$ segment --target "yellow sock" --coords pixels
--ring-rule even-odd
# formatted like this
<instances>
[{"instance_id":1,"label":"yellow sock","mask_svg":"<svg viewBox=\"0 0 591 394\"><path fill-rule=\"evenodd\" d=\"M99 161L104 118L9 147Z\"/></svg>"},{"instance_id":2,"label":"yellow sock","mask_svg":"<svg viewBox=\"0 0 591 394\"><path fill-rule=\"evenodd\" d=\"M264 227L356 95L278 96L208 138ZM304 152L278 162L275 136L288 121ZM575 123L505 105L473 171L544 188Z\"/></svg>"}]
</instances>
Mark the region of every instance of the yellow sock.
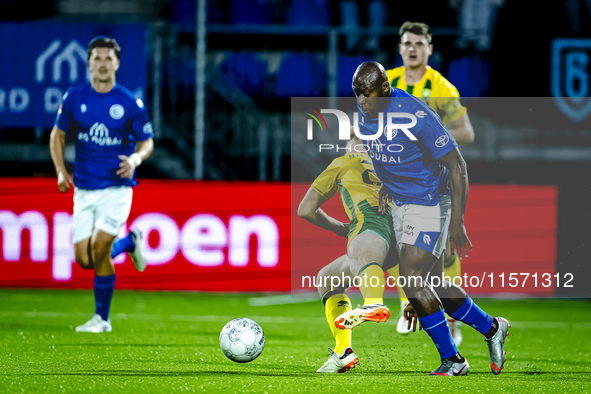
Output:
<instances>
[{"instance_id":1,"label":"yellow sock","mask_svg":"<svg viewBox=\"0 0 591 394\"><path fill-rule=\"evenodd\" d=\"M350 300L345 293L341 293L332 296L326 300L325 307L325 312L327 320L336 342L334 351L340 355L347 347L351 347L351 330L341 330L335 326L335 319L341 314L351 310Z\"/></svg>"},{"instance_id":2,"label":"yellow sock","mask_svg":"<svg viewBox=\"0 0 591 394\"><path fill-rule=\"evenodd\" d=\"M454 255L444 261L444 276L449 276L452 280L457 277L461 276L461 264L458 255ZM455 283L459 283L456 279Z\"/></svg>"},{"instance_id":3,"label":"yellow sock","mask_svg":"<svg viewBox=\"0 0 591 394\"><path fill-rule=\"evenodd\" d=\"M396 283L397 278L400 276L399 271L399 265L396 266L388 270L388 274L393 277L393 282ZM408 299L405 294L402 288L398 288L399 295L401 302L408 302Z\"/></svg>"},{"instance_id":4,"label":"yellow sock","mask_svg":"<svg viewBox=\"0 0 591 394\"><path fill-rule=\"evenodd\" d=\"M362 279L360 289L361 293L364 298L364 305L372 304L376 303L383 304L383 295L385 288L385 277L381 266L376 263L368 263L359 273L359 277Z\"/></svg>"}]
</instances>

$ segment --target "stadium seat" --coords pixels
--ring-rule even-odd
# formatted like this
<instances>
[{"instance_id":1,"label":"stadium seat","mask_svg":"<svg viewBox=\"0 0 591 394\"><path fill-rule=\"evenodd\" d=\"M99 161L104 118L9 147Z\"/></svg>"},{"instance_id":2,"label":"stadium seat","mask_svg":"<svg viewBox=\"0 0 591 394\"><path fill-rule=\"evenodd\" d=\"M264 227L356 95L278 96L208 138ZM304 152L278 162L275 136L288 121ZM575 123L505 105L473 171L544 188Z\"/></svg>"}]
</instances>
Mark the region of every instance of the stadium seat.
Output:
<instances>
[{"instance_id":1,"label":"stadium seat","mask_svg":"<svg viewBox=\"0 0 591 394\"><path fill-rule=\"evenodd\" d=\"M330 24L330 13L327 0L292 0L287 13L286 24L290 25L307 26L325 26Z\"/></svg>"},{"instance_id":2,"label":"stadium seat","mask_svg":"<svg viewBox=\"0 0 591 394\"><path fill-rule=\"evenodd\" d=\"M252 96L262 96L264 92L264 84L267 73L267 63L259 58L256 53L248 52L234 53L227 56L220 67L220 71L224 77L238 86L246 93Z\"/></svg>"},{"instance_id":3,"label":"stadium seat","mask_svg":"<svg viewBox=\"0 0 591 394\"><path fill-rule=\"evenodd\" d=\"M271 0L232 0L230 7L230 23L237 24L272 24L275 22L274 7Z\"/></svg>"},{"instance_id":4,"label":"stadium seat","mask_svg":"<svg viewBox=\"0 0 591 394\"><path fill-rule=\"evenodd\" d=\"M175 0L169 4L170 10L169 21L173 24L179 32L186 33L195 33L196 29L196 0ZM224 23L224 18L228 14L221 9L216 0L209 0L207 6L207 23L211 24Z\"/></svg>"},{"instance_id":5,"label":"stadium seat","mask_svg":"<svg viewBox=\"0 0 591 394\"><path fill-rule=\"evenodd\" d=\"M284 59L283 58L277 78L276 88L275 90L277 97L314 97L323 96L326 91L326 87L328 82L326 76L326 66L317 61L316 55L307 53L291 54Z\"/></svg>"},{"instance_id":6,"label":"stadium seat","mask_svg":"<svg viewBox=\"0 0 591 394\"><path fill-rule=\"evenodd\" d=\"M466 97L470 97L470 93L468 76L469 72L469 61L467 57L463 57L461 58L452 60L449 66L448 74L448 78L451 83L458 89L460 96Z\"/></svg>"},{"instance_id":7,"label":"stadium seat","mask_svg":"<svg viewBox=\"0 0 591 394\"><path fill-rule=\"evenodd\" d=\"M450 64L448 73L450 82L456 86L461 96L466 97L480 97L488 95L490 91L490 63L486 60L482 59L477 56L468 56L453 60Z\"/></svg>"}]
</instances>

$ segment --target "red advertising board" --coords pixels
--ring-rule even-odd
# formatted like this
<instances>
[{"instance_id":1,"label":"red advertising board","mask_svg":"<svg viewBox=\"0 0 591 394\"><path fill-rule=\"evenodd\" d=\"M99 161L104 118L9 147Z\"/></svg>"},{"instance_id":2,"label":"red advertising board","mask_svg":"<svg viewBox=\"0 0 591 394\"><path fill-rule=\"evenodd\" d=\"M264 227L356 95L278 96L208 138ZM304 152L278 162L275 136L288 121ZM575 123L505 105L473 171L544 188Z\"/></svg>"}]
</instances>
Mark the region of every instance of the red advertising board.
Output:
<instances>
[{"instance_id":1,"label":"red advertising board","mask_svg":"<svg viewBox=\"0 0 591 394\"><path fill-rule=\"evenodd\" d=\"M143 229L145 237L143 246L148 262L146 271L139 274L125 254L115 259L118 288L161 290L238 291L285 291L306 289L311 290L310 286L301 286L301 276L314 274L323 266L346 252L346 240L309 224L296 216L297 206L309 186L285 183L166 181L143 180L134 190L133 203L129 219L121 234L125 234L131 226ZM465 225L475 249L462 264L462 272L470 276L487 277L477 289L469 288L472 293L525 293L535 295L552 295L555 287L542 287L542 273L556 274L557 214L557 188L550 186L471 185ZM93 272L81 269L75 262L71 238L72 224L73 192L59 193L54 179L40 178L3 178L0 184L0 287L17 287L91 288ZM336 197L322 207L331 215L346 220L340 201ZM539 275L537 288L531 278L522 287L523 277L519 277L519 286L509 287L509 273ZM507 274L501 287L501 273Z\"/></svg>"},{"instance_id":2,"label":"red advertising board","mask_svg":"<svg viewBox=\"0 0 591 394\"><path fill-rule=\"evenodd\" d=\"M463 281L462 286L471 294L524 294L542 296L550 296L555 293L556 255L557 249L558 189L553 186L499 185L477 185L471 184L465 220L468 235L473 245L473 249L468 258L463 260L461 266ZM300 219L292 221L292 290L310 289L318 269L346 253L346 239L327 232ZM344 222L348 221L339 198L333 198L321 207L326 213ZM307 191L308 186L303 185L299 187L292 187L292 203L296 207ZM562 284L569 279L568 275L560 278ZM387 290L393 287L387 284Z\"/></svg>"},{"instance_id":3,"label":"red advertising board","mask_svg":"<svg viewBox=\"0 0 591 394\"><path fill-rule=\"evenodd\" d=\"M132 227L143 229L145 237L143 246L148 266L142 274L136 271L129 257L122 255L115 260L118 288L217 291L289 291L290 253L289 249L290 217L289 201L290 185L285 183L166 181L144 181L135 188L130 216L122 234ZM0 257L0 287L34 287L91 288L93 272L80 268L75 262L71 238L72 224L73 192L59 193L54 179L2 179L0 189L0 219L2 250Z\"/></svg>"}]
</instances>

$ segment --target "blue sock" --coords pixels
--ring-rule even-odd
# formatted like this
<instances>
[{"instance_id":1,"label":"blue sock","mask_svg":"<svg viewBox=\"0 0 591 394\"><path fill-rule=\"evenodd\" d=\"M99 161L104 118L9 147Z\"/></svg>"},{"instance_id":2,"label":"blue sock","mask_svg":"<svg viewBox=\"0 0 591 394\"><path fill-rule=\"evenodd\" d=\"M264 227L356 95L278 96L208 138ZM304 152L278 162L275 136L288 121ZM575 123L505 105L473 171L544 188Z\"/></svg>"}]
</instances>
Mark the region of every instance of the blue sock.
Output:
<instances>
[{"instance_id":1,"label":"blue sock","mask_svg":"<svg viewBox=\"0 0 591 394\"><path fill-rule=\"evenodd\" d=\"M114 258L120 254L124 252L133 252L135 248L135 239L131 232L125 237L117 239L114 243L112 249L111 254L111 258Z\"/></svg>"},{"instance_id":2,"label":"blue sock","mask_svg":"<svg viewBox=\"0 0 591 394\"><path fill-rule=\"evenodd\" d=\"M103 320L108 320L109 313L111 301L113 295L115 284L115 274L103 277L95 276L94 283L94 290L96 310L95 313L100 315Z\"/></svg>"},{"instance_id":3,"label":"blue sock","mask_svg":"<svg viewBox=\"0 0 591 394\"><path fill-rule=\"evenodd\" d=\"M474 303L474 301L469 297L466 298L462 306L450 316L457 320L461 321L466 324L470 325L482 334L486 334L491 328L494 318L486 313Z\"/></svg>"},{"instance_id":4,"label":"blue sock","mask_svg":"<svg viewBox=\"0 0 591 394\"><path fill-rule=\"evenodd\" d=\"M431 338L440 354L440 359L445 359L456 355L458 351L451 334L444 311L443 310L419 319L419 321L422 327Z\"/></svg>"}]
</instances>

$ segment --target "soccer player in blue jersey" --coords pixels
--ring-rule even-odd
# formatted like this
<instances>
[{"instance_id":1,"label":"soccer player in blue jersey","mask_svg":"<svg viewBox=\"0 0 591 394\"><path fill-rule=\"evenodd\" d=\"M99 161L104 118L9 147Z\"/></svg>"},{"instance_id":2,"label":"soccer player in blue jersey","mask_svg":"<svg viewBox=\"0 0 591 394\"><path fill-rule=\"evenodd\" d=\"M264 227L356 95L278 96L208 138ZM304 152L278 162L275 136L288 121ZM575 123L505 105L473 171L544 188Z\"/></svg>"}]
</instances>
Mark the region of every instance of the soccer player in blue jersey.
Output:
<instances>
[{"instance_id":1,"label":"soccer player in blue jersey","mask_svg":"<svg viewBox=\"0 0 591 394\"><path fill-rule=\"evenodd\" d=\"M451 134L444 126L439 116L423 101L402 90L390 86L385 69L378 62L365 62L358 67L353 78L353 89L357 98L359 118L359 132L366 137L378 138L367 142L376 173L383 184L379 194L382 200L387 194L393 198L393 223L400 259L400 275L406 278L404 289L424 330L428 333L440 353L441 365L431 375L456 376L469 374L469 363L459 353L451 335L445 313L471 326L484 335L488 346L491 370L495 374L500 374L505 362L504 342L510 326L506 319L492 317L479 308L463 289L449 284L435 288L429 287L428 276L444 250L449 228L450 244L460 255L472 246L467 236L463 220L468 194L468 181L466 165ZM392 123L398 125L394 130L386 130L388 114L395 114ZM384 119L380 125L380 112ZM406 130L401 124L409 124Z\"/></svg>"},{"instance_id":2,"label":"soccer player in blue jersey","mask_svg":"<svg viewBox=\"0 0 591 394\"><path fill-rule=\"evenodd\" d=\"M123 224L127 221L132 201L132 187L138 184L135 178L136 169L153 151L152 128L148 114L143 102L135 98L132 92L116 83L115 76L120 64L120 47L114 39L98 36L90 42L88 49L88 64L92 82L71 89L64 95L50 139L50 151L56 169L59 190L64 193L74 185L73 240L76 260L83 269L94 269L95 314L90 321L76 328L76 332L108 332L112 330L109 314L110 306L115 284L115 272L112 258L123 252L129 253L138 271L142 272L146 265L140 246L141 234L138 229L133 230L123 239L115 240ZM73 178L68 173L64 163L65 136L69 133L75 133L76 147Z\"/></svg>"}]
</instances>

